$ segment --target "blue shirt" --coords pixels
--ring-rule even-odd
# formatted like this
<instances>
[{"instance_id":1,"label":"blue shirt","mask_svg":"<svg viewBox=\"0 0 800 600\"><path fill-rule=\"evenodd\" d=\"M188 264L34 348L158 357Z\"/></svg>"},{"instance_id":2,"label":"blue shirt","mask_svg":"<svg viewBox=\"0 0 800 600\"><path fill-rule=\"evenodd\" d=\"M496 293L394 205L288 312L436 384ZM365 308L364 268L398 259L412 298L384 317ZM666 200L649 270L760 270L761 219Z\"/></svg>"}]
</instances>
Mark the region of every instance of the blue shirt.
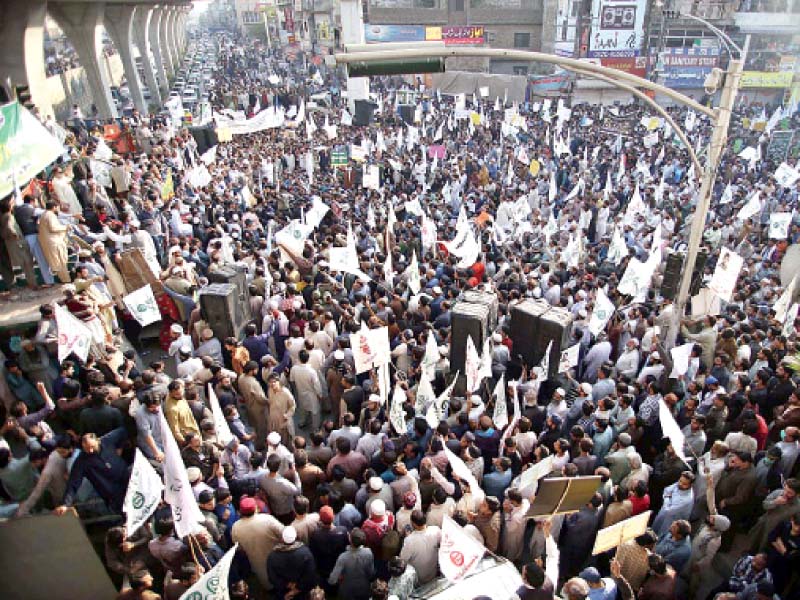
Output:
<instances>
[{"instance_id":1,"label":"blue shirt","mask_svg":"<svg viewBox=\"0 0 800 600\"><path fill-rule=\"evenodd\" d=\"M680 573L688 562L691 555L691 547L690 536L680 540L673 539L669 531L660 537L655 549L656 553L662 556L666 562L674 568L676 572Z\"/></svg>"},{"instance_id":2,"label":"blue shirt","mask_svg":"<svg viewBox=\"0 0 800 600\"><path fill-rule=\"evenodd\" d=\"M485 475L483 479L483 487L487 496L493 496L502 501L504 498L504 493L510 484L512 479L513 474L510 468L504 472L500 472L495 470Z\"/></svg>"}]
</instances>

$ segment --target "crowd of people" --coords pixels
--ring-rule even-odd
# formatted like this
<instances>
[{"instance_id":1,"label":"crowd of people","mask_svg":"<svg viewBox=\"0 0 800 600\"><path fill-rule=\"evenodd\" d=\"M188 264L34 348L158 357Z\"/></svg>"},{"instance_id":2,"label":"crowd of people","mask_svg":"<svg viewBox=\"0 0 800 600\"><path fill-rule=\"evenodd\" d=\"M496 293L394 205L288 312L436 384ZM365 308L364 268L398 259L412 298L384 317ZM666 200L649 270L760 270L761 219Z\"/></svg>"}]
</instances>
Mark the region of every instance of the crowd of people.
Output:
<instances>
[{"instance_id":1,"label":"crowd of people","mask_svg":"<svg viewBox=\"0 0 800 600\"><path fill-rule=\"evenodd\" d=\"M451 519L491 557L517 567L519 599L788 599L800 597L796 571L800 554L800 390L798 384L796 292L780 274L783 257L800 236L797 208L800 182L776 183L769 133L747 126L773 107L739 106L728 136L741 147L723 155L702 240L708 257L697 278L708 285L726 249L743 258L732 294L681 316L675 347L667 348L675 309L665 287L667 256L685 248L700 184L687 149L646 105L600 106L419 93L416 124L405 123L397 112L394 84L375 79L379 110L369 127L355 126L336 92L327 108L311 110L311 86L336 87L335 74L300 70L302 62L245 40L218 34L219 63L210 97L215 112L287 111L284 125L236 135L201 154L190 131L158 117L136 114L122 124L136 138L137 152L109 158L102 182L95 171L102 132L73 125L64 159L17 195L0 200L3 280L10 288L21 270L29 286L64 284L60 306L43 305L37 328L6 341L0 457L0 515L11 519L43 512L120 515L106 536L104 563L124 597L176 600L235 546L228 582L231 598L407 599L438 578L442 529ZM174 507L163 500L143 526L128 532L122 513L136 451L161 475L175 443L203 521L201 531L178 537ZM513 307L533 298L569 312L577 359L559 371L521 363L520 337L510 328ZM452 312L469 289L495 294L499 308L477 379L454 370ZM246 273L250 313L240 339L215 332L197 299L212 273L231 268ZM136 248L160 288L161 356L152 356L124 298L129 292L120 254ZM543 461L553 461L546 478L598 477L596 491L576 513L529 516L537 487L524 473ZM93 332L90 352L60 360L56 309L64 308ZM607 552L592 554L597 531L650 511L647 531ZM365 330L388 330L390 367L359 369L363 349L350 345ZM685 109L668 109L699 150L710 139L710 121ZM624 284L626 271L638 264L654 267L633 293ZM793 213L784 236L770 237L770 215ZM596 327L601 297L613 304L613 314ZM782 114L788 129L800 125L791 109ZM445 398L433 413L421 398ZM220 443L221 416L232 436ZM345 165L338 161L339 145L350 151ZM673 350L692 345L685 362ZM750 146L758 158L738 156Z\"/></svg>"}]
</instances>

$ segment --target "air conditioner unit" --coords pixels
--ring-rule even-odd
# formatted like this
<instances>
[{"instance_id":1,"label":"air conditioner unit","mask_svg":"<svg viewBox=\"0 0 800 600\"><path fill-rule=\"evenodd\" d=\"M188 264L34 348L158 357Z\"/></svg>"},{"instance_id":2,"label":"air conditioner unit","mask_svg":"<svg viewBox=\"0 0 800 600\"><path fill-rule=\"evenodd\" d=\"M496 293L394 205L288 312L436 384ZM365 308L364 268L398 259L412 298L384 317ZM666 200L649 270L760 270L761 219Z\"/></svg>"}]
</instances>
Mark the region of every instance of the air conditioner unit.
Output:
<instances>
[{"instance_id":1,"label":"air conditioner unit","mask_svg":"<svg viewBox=\"0 0 800 600\"><path fill-rule=\"evenodd\" d=\"M496 40L496 32L486 31L486 42L489 43L494 43Z\"/></svg>"}]
</instances>

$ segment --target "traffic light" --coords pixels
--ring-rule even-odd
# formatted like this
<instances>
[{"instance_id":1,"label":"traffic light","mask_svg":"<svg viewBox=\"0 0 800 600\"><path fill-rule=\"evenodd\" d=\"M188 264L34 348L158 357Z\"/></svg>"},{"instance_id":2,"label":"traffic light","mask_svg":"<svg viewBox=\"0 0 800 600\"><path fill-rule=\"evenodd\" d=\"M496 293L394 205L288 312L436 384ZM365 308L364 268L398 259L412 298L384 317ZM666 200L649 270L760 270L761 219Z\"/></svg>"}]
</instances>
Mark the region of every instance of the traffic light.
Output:
<instances>
[{"instance_id":1,"label":"traffic light","mask_svg":"<svg viewBox=\"0 0 800 600\"><path fill-rule=\"evenodd\" d=\"M356 61L348 63L347 68L349 77L365 77L387 75L400 75L434 73L440 73L445 72L445 60L442 56L412 59L396 59L380 61Z\"/></svg>"},{"instance_id":2,"label":"traffic light","mask_svg":"<svg viewBox=\"0 0 800 600\"><path fill-rule=\"evenodd\" d=\"M29 110L33 110L35 106L32 97L29 86L25 85L19 85L14 87L15 95L19 103L24 107Z\"/></svg>"}]
</instances>

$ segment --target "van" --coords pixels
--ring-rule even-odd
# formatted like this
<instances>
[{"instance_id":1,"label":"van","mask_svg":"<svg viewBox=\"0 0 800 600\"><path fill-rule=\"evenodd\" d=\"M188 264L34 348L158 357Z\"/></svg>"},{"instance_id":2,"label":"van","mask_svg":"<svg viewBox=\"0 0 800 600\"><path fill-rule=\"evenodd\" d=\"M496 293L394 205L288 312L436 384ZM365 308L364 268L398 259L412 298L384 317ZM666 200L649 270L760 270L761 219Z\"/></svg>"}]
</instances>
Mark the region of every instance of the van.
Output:
<instances>
[{"instance_id":1,"label":"van","mask_svg":"<svg viewBox=\"0 0 800 600\"><path fill-rule=\"evenodd\" d=\"M510 561L499 557L486 556L481 561L475 572L461 581L453 583L442 577L420 586L413 591L410 598L416 600L457 600L470 599L481 595L489 597L495 600L509 600L516 597L516 592L522 584L522 579L519 572Z\"/></svg>"}]
</instances>

